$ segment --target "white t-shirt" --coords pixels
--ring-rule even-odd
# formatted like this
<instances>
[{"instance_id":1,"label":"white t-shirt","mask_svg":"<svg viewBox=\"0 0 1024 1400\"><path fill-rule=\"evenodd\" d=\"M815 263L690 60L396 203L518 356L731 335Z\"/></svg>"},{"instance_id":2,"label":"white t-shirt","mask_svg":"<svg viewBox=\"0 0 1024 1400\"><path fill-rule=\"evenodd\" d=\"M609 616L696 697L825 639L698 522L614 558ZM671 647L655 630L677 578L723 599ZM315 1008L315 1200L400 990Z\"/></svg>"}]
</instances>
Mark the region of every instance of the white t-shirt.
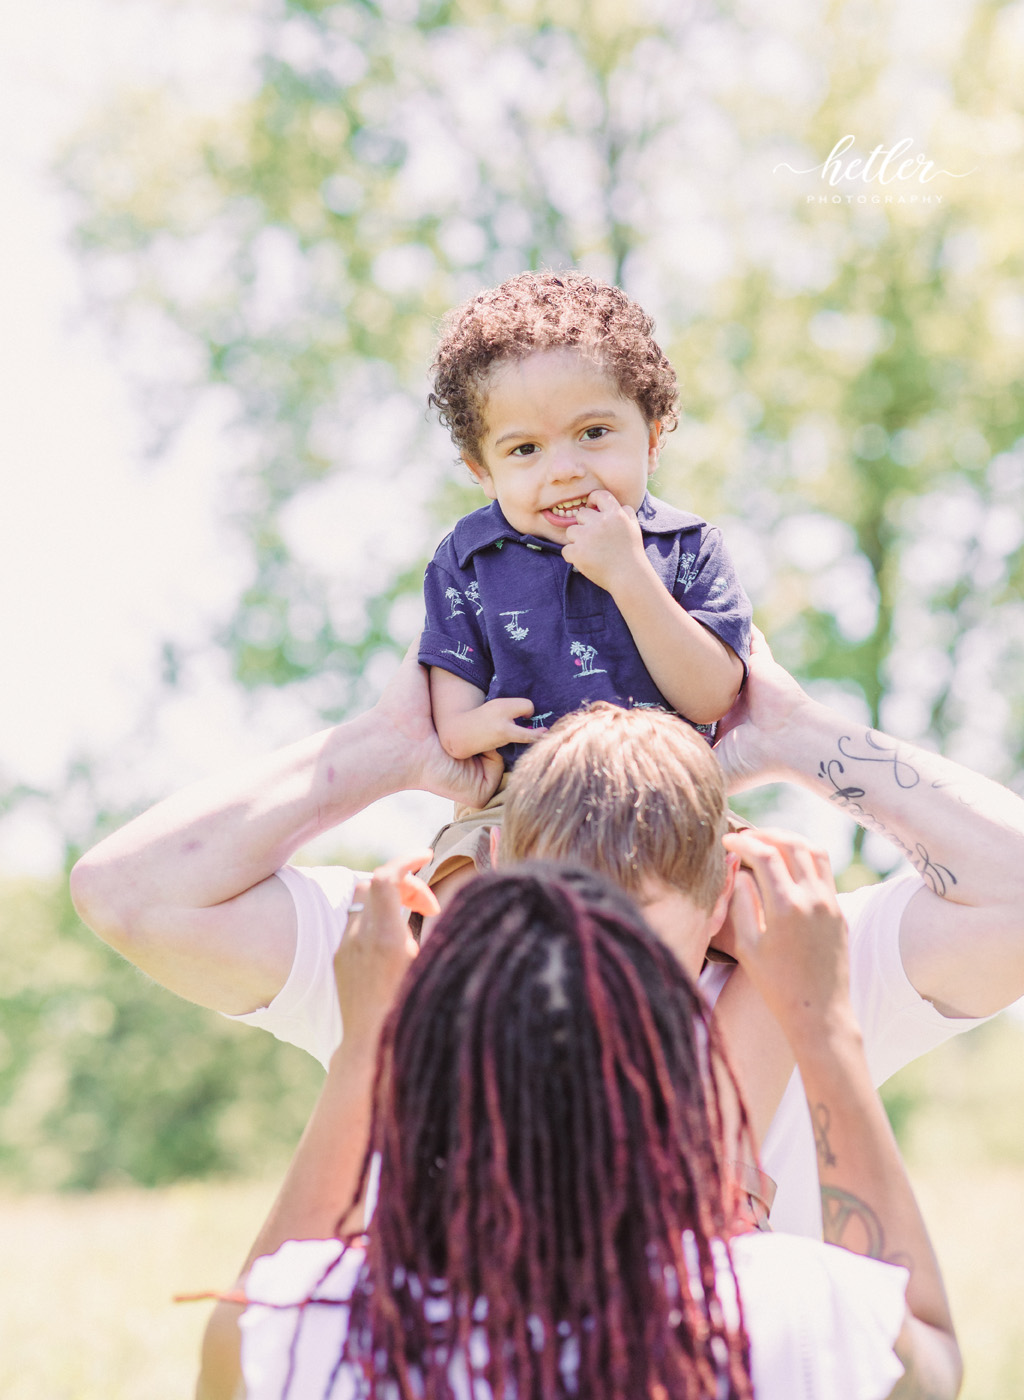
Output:
<instances>
[{"instance_id":1,"label":"white t-shirt","mask_svg":"<svg viewBox=\"0 0 1024 1400\"><path fill-rule=\"evenodd\" d=\"M928 1051L981 1022L967 1018L946 1018L916 992L906 975L899 952L899 929L904 908L924 883L912 872L838 897L849 926L852 1004L864 1034L867 1057L876 1085ZM268 1007L235 1019L270 1030L278 1038L301 1046L327 1066L342 1032L333 972L333 957L343 933L357 875L341 867L285 867L278 873L295 900L298 930L295 960L286 984ZM770 1219L775 1229L821 1238L822 1228L815 1152L810 1117L799 1076L795 1071L762 1145L762 1166L778 1185ZM712 1005L729 973L720 965L711 965L701 977L701 988Z\"/></svg>"},{"instance_id":2,"label":"white t-shirt","mask_svg":"<svg viewBox=\"0 0 1024 1400\"><path fill-rule=\"evenodd\" d=\"M756 1232L733 1240L732 1253L750 1346L755 1400L883 1400L904 1371L892 1348L904 1320L907 1271L816 1241ZM289 1365L293 1366L290 1394L296 1400L315 1400L324 1394L347 1335L349 1299L363 1256L358 1248L342 1253L338 1240L287 1241L275 1254L256 1259L247 1282L247 1294L253 1301L241 1318L242 1366L249 1400L282 1400ZM717 1291L729 1324L736 1325L735 1293L723 1257ZM339 1369L329 1400L349 1400L355 1393L349 1367ZM450 1373L455 1394L471 1399L465 1365L457 1358ZM486 1359L486 1342L481 1334L475 1361ZM298 1306L310 1297L332 1301L308 1304L300 1314Z\"/></svg>"},{"instance_id":3,"label":"white t-shirt","mask_svg":"<svg viewBox=\"0 0 1024 1400\"><path fill-rule=\"evenodd\" d=\"M287 981L269 1005L250 1013L229 1018L270 1031L276 1038L306 1050L326 1068L343 1035L332 961L345 928L359 874L342 866L309 868L286 866L275 872L292 896L296 911L297 935L295 956Z\"/></svg>"},{"instance_id":4,"label":"white t-shirt","mask_svg":"<svg viewBox=\"0 0 1024 1400\"><path fill-rule=\"evenodd\" d=\"M953 1037L981 1023L979 1019L946 1017L916 991L905 973L899 949L899 930L903 913L911 898L924 886L919 876L910 872L838 897L849 927L851 1002L863 1033L866 1056L875 1086L880 1086L898 1070ZM761 1166L778 1186L770 1217L773 1229L820 1238L822 1234L821 1205L811 1118L799 1073L795 1069L761 1146ZM706 970L700 982L711 1005L725 983L720 970L713 966Z\"/></svg>"}]
</instances>

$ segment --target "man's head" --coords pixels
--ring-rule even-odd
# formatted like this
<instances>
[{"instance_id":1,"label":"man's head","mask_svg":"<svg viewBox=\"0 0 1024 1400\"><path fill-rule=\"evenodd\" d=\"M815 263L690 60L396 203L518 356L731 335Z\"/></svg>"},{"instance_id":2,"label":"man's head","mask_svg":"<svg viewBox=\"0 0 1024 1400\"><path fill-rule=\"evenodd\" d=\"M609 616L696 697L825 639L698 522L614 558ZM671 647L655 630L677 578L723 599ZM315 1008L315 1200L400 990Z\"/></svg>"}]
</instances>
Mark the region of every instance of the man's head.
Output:
<instances>
[{"instance_id":1,"label":"man's head","mask_svg":"<svg viewBox=\"0 0 1024 1400\"><path fill-rule=\"evenodd\" d=\"M486 403L491 374L501 366L520 361L537 352L567 349L577 350L614 383L621 397L636 406L648 428L658 424L662 432L671 430L677 419L677 381L673 368L653 338L653 320L620 289L577 271L525 272L453 309L445 318L434 364L434 390L430 397L463 457L480 463L486 426Z\"/></svg>"},{"instance_id":2,"label":"man's head","mask_svg":"<svg viewBox=\"0 0 1024 1400\"><path fill-rule=\"evenodd\" d=\"M726 796L721 771L706 742L681 720L663 711L641 708L626 710L603 702L563 718L517 762L507 789L500 848L501 864L536 858L582 864L611 878L644 906L647 917L692 973L698 971L708 942L725 916L730 885L729 864L721 841L727 826Z\"/></svg>"}]
</instances>

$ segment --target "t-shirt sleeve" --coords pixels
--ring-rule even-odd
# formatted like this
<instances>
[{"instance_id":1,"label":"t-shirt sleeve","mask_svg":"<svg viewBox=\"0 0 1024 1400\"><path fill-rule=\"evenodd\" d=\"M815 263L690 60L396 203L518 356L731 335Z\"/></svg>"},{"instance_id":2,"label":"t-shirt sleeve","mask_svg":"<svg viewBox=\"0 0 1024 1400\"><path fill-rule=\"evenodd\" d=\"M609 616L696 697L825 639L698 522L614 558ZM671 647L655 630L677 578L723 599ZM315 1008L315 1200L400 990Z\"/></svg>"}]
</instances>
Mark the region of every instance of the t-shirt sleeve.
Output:
<instances>
[{"instance_id":1,"label":"t-shirt sleeve","mask_svg":"<svg viewBox=\"0 0 1024 1400\"><path fill-rule=\"evenodd\" d=\"M347 923L348 912L358 876L356 872L340 866L318 868L286 866L276 872L292 896L296 913L296 947L292 967L285 985L267 1007L229 1018L270 1031L275 1037L309 1052L326 1068L343 1035L332 961Z\"/></svg>"},{"instance_id":2,"label":"t-shirt sleeve","mask_svg":"<svg viewBox=\"0 0 1024 1400\"><path fill-rule=\"evenodd\" d=\"M917 992L906 973L900 952L900 928L903 914L913 897L926 886L919 875L911 871L839 897L850 930L851 1000L864 1035L867 1058L875 1084L880 1085L908 1063L955 1036L981 1024L985 1018L958 1018L945 1016Z\"/></svg>"},{"instance_id":3,"label":"t-shirt sleeve","mask_svg":"<svg viewBox=\"0 0 1024 1400\"><path fill-rule=\"evenodd\" d=\"M438 667L458 676L487 693L493 674L493 664L485 633L479 621L483 611L476 581L471 575L451 570L436 557L427 568L424 583L426 621L419 648L419 662Z\"/></svg>"},{"instance_id":4,"label":"t-shirt sleeve","mask_svg":"<svg viewBox=\"0 0 1024 1400\"><path fill-rule=\"evenodd\" d=\"M721 531L714 527L709 527L703 532L695 553L692 548L693 536L684 536L673 594L683 607L712 631L734 651L746 667L749 661L752 608L722 539Z\"/></svg>"},{"instance_id":5,"label":"t-shirt sleeve","mask_svg":"<svg viewBox=\"0 0 1024 1400\"><path fill-rule=\"evenodd\" d=\"M904 1371L893 1349L906 1315L907 1270L816 1241L788 1235L757 1232L733 1239L731 1247L751 1350L753 1389L759 1400L883 1400Z\"/></svg>"}]
</instances>

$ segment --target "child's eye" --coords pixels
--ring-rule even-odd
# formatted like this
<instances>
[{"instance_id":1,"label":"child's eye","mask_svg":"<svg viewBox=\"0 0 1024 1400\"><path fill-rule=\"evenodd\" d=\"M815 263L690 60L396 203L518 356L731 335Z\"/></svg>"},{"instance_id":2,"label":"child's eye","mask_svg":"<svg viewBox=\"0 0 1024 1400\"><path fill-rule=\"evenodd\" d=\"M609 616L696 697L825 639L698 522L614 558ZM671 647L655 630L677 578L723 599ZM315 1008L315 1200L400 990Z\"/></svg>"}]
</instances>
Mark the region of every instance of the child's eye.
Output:
<instances>
[{"instance_id":1,"label":"child's eye","mask_svg":"<svg viewBox=\"0 0 1024 1400\"><path fill-rule=\"evenodd\" d=\"M530 456L538 450L537 445L532 443L525 443L519 445L513 449L509 455L514 456Z\"/></svg>"},{"instance_id":2,"label":"child's eye","mask_svg":"<svg viewBox=\"0 0 1024 1400\"><path fill-rule=\"evenodd\" d=\"M609 430L606 426L594 426L585 430L582 436L584 440L590 441L594 441L598 440L607 434Z\"/></svg>"}]
</instances>

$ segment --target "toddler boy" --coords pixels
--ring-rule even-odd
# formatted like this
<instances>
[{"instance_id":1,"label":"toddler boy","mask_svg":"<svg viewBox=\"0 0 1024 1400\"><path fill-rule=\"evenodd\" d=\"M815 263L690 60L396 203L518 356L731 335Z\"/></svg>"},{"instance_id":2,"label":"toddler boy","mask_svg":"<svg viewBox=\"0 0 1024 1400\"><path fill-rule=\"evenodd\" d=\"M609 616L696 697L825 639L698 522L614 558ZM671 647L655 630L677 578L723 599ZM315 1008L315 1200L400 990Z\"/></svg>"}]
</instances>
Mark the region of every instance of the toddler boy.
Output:
<instances>
[{"instance_id":1,"label":"toddler boy","mask_svg":"<svg viewBox=\"0 0 1024 1400\"><path fill-rule=\"evenodd\" d=\"M418 659L429 666L433 718L444 749L459 759L498 748L508 768L550 723L590 701L605 700L626 708L655 706L675 712L708 735L739 694L749 649L750 606L715 528L648 495L646 481L657 465L662 436L677 423L675 372L653 338L653 321L619 289L575 271L521 274L450 313L442 327L432 397L466 464L492 503L460 520L438 549L424 580L427 616ZM469 816L471 825L494 824L495 811Z\"/></svg>"}]
</instances>

